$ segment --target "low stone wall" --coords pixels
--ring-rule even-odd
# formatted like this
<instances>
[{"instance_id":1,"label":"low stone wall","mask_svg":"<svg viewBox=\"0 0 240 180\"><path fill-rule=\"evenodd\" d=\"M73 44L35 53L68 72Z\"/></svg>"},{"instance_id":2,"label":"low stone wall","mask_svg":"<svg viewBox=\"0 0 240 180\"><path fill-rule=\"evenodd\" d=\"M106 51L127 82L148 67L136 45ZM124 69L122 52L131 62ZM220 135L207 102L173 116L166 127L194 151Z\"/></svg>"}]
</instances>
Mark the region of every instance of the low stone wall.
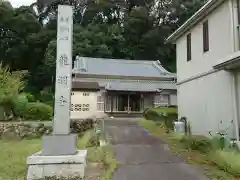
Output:
<instances>
[{"instance_id":1,"label":"low stone wall","mask_svg":"<svg viewBox=\"0 0 240 180\"><path fill-rule=\"evenodd\" d=\"M52 122L43 122L34 121L30 122L16 122L0 123L0 139L17 139L30 138L30 139L34 138L38 138L44 135L48 135L52 133L53 129L52 128ZM100 122L96 119L86 119L84 120L71 120L70 129L72 134L73 133L80 134L88 130L89 129L95 128L96 124Z\"/></svg>"},{"instance_id":2,"label":"low stone wall","mask_svg":"<svg viewBox=\"0 0 240 180\"><path fill-rule=\"evenodd\" d=\"M16 123L18 124L12 123L2 123L4 124L0 124L0 138L3 139L14 139L33 138L38 138L44 135L47 135L52 133L52 127L50 126L45 125L42 123L29 124L25 123Z\"/></svg>"}]
</instances>

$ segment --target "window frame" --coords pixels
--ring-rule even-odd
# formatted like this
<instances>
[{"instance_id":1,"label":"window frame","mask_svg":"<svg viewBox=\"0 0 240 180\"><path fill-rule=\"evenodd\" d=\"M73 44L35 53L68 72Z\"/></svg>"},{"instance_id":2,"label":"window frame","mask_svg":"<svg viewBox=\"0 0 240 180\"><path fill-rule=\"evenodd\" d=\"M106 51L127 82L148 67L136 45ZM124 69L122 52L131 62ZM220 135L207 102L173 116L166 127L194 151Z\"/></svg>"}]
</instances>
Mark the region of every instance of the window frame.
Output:
<instances>
[{"instance_id":1,"label":"window frame","mask_svg":"<svg viewBox=\"0 0 240 180\"><path fill-rule=\"evenodd\" d=\"M192 42L191 44L192 38L191 37L191 33L188 33L187 36L187 61L191 61L192 59L192 48L191 46Z\"/></svg>"},{"instance_id":2,"label":"window frame","mask_svg":"<svg viewBox=\"0 0 240 180\"><path fill-rule=\"evenodd\" d=\"M207 20L203 22L203 51L204 53L209 51L209 25L208 20Z\"/></svg>"},{"instance_id":3,"label":"window frame","mask_svg":"<svg viewBox=\"0 0 240 180\"><path fill-rule=\"evenodd\" d=\"M97 111L100 112L104 112L105 104L105 97L103 93L99 93L97 96Z\"/></svg>"}]
</instances>

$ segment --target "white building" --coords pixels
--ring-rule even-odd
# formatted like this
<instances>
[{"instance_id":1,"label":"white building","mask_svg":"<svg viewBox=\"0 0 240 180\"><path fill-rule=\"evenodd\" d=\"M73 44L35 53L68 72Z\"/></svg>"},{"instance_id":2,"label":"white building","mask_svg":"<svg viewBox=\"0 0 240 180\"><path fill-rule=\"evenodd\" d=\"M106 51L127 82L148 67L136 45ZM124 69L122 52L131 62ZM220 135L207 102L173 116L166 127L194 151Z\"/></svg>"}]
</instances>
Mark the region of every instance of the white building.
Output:
<instances>
[{"instance_id":1,"label":"white building","mask_svg":"<svg viewBox=\"0 0 240 180\"><path fill-rule=\"evenodd\" d=\"M206 4L189 19L168 38L167 41L176 44L177 54L177 76L178 104L179 116L186 116L191 123L193 132L197 134L207 134L211 131L214 133L222 130L227 132L233 138L239 139L240 105L240 38L239 33L240 15L239 0L209 0Z\"/></svg>"}]
</instances>

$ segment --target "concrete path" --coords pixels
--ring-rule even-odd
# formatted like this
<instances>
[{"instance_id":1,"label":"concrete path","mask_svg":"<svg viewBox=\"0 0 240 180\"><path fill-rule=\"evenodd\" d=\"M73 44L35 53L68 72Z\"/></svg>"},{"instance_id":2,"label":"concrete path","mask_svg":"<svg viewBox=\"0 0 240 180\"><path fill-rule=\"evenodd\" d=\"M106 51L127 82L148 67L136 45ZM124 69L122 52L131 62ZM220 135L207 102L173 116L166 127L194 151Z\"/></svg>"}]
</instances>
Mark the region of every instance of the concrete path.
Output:
<instances>
[{"instance_id":1,"label":"concrete path","mask_svg":"<svg viewBox=\"0 0 240 180\"><path fill-rule=\"evenodd\" d=\"M137 121L131 120L105 120L105 126L107 135L111 140L115 152L116 158L119 162L119 165L114 174L113 180L208 180L203 174L200 169L194 166L186 164L184 161L184 159L170 152L168 146L158 139L148 134L144 129L139 126Z\"/></svg>"}]
</instances>

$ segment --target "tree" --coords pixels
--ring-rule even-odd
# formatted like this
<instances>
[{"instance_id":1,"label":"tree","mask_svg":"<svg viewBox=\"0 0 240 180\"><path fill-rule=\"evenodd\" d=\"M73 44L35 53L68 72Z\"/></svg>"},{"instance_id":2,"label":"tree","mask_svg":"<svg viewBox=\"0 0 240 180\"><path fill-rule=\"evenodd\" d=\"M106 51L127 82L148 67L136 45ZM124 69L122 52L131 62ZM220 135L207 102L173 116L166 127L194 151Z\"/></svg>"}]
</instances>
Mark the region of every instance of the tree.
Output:
<instances>
[{"instance_id":1,"label":"tree","mask_svg":"<svg viewBox=\"0 0 240 180\"><path fill-rule=\"evenodd\" d=\"M28 65L31 60L26 57L29 53L29 44L28 37L35 33L38 33L41 28L40 24L39 24L34 15L33 15L28 7L22 7L17 9L13 9L10 7L7 9L3 3L0 7L0 17L2 21L0 23L0 58L4 64L9 66L12 70L24 69L28 69Z\"/></svg>"},{"instance_id":2,"label":"tree","mask_svg":"<svg viewBox=\"0 0 240 180\"><path fill-rule=\"evenodd\" d=\"M50 6L43 5L38 1L29 7L25 6L18 8L13 8L10 3L2 3L0 6L0 60L3 65L8 65L10 71L25 70L29 72L27 87L31 86L35 87L38 92L46 86L52 86L53 82L52 78L55 74L56 48L56 43L57 9L57 5L67 3L73 6L74 14L73 55L79 54L82 56L105 58L149 60L160 60L164 67L173 72L176 72L176 66L175 47L169 44L165 45L165 40L168 36L188 19L205 1L203 0L182 0L176 1L162 0L120 0L116 1L108 0L57 0Z\"/></svg>"},{"instance_id":3,"label":"tree","mask_svg":"<svg viewBox=\"0 0 240 180\"><path fill-rule=\"evenodd\" d=\"M10 102L11 100L15 98L18 94L24 87L24 85L25 85L23 80L24 74L20 72L16 72L12 73L9 68L5 67L1 64L0 65L0 102L0 106L7 106Z\"/></svg>"},{"instance_id":4,"label":"tree","mask_svg":"<svg viewBox=\"0 0 240 180\"><path fill-rule=\"evenodd\" d=\"M98 25L91 24L85 27L78 25L74 25L73 42L73 57L75 57L77 53L81 56L89 57L102 58L126 58L125 51L125 40L122 34L122 29L117 25L106 25L102 24ZM56 48L56 40L52 40L48 45L43 63L38 67L37 72L35 77L35 81L39 83L42 87L46 86L50 86L53 84L52 80L55 76Z\"/></svg>"}]
</instances>

